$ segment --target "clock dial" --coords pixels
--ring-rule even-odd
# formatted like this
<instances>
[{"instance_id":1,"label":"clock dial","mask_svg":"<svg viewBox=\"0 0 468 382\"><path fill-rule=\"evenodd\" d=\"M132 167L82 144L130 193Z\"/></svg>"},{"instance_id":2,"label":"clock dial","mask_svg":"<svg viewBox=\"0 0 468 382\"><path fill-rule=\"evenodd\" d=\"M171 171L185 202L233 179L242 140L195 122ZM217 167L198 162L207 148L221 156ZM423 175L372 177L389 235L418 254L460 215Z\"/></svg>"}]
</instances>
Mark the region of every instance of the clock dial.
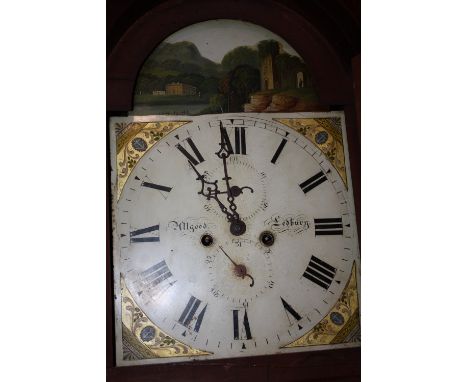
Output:
<instances>
[{"instance_id":1,"label":"clock dial","mask_svg":"<svg viewBox=\"0 0 468 382\"><path fill-rule=\"evenodd\" d=\"M122 191L116 208L117 248L119 255L119 270L131 296L149 320L170 336L191 347L212 353L209 357L218 358L276 353L314 327L327 315L342 293L356 258L353 214L347 190L338 172L318 147L296 131L278 122L244 115L242 117L208 116L199 117L171 132L148 150L135 166Z\"/></svg>"}]
</instances>

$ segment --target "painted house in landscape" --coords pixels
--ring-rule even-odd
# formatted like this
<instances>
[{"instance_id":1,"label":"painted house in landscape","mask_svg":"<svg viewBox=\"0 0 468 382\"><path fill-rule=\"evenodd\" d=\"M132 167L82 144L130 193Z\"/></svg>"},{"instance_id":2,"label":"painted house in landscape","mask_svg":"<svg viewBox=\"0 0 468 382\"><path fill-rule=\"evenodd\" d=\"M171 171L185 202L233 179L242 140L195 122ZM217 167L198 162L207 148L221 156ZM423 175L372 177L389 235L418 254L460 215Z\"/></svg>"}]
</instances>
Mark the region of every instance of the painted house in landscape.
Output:
<instances>
[{"instance_id":1,"label":"painted house in landscape","mask_svg":"<svg viewBox=\"0 0 468 382\"><path fill-rule=\"evenodd\" d=\"M185 96L183 95L193 96L197 94L197 88L194 86L183 83L177 82L178 83L173 82L175 83L170 83L165 86L165 94L168 95L178 95Z\"/></svg>"}]
</instances>

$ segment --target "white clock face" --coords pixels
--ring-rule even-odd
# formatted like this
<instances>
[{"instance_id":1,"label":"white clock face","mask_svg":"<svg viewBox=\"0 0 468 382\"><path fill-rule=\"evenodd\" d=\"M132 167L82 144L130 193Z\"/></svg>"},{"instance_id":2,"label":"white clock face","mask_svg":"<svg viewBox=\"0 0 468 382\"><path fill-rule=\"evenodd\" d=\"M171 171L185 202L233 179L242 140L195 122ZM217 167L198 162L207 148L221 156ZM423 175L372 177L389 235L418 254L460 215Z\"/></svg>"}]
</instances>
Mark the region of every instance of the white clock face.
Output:
<instances>
[{"instance_id":1,"label":"white clock face","mask_svg":"<svg viewBox=\"0 0 468 382\"><path fill-rule=\"evenodd\" d=\"M210 352L217 358L276 353L316 325L330 310L336 302L349 278L354 258L355 238L346 189L338 173L315 145L293 130L281 124L252 117L229 118L204 116L173 131L149 150L137 164L126 183L117 206L117 230L120 271L135 302L152 322L169 335L192 347Z\"/></svg>"}]
</instances>

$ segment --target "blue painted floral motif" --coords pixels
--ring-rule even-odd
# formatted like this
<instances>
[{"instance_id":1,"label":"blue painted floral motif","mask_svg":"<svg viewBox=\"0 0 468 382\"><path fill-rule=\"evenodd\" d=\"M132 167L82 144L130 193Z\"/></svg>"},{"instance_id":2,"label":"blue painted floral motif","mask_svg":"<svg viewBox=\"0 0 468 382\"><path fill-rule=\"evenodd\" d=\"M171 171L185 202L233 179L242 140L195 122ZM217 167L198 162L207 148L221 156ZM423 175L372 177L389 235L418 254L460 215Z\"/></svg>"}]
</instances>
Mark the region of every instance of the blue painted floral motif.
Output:
<instances>
[{"instance_id":1,"label":"blue painted floral motif","mask_svg":"<svg viewBox=\"0 0 468 382\"><path fill-rule=\"evenodd\" d=\"M147 326L143 328L140 334L140 338L144 341L147 342L153 340L155 337L155 328L151 326Z\"/></svg>"},{"instance_id":2,"label":"blue painted floral motif","mask_svg":"<svg viewBox=\"0 0 468 382\"><path fill-rule=\"evenodd\" d=\"M339 325L343 325L344 323L344 319L343 315L337 312L332 312L330 316L331 319L334 324Z\"/></svg>"},{"instance_id":3,"label":"blue painted floral motif","mask_svg":"<svg viewBox=\"0 0 468 382\"><path fill-rule=\"evenodd\" d=\"M315 136L315 140L317 144L324 144L328 139L328 133L325 131L319 131Z\"/></svg>"},{"instance_id":4,"label":"blue painted floral motif","mask_svg":"<svg viewBox=\"0 0 468 382\"><path fill-rule=\"evenodd\" d=\"M136 150L142 152L146 151L147 147L148 147L146 141L143 139L138 137L132 140L132 147Z\"/></svg>"}]
</instances>

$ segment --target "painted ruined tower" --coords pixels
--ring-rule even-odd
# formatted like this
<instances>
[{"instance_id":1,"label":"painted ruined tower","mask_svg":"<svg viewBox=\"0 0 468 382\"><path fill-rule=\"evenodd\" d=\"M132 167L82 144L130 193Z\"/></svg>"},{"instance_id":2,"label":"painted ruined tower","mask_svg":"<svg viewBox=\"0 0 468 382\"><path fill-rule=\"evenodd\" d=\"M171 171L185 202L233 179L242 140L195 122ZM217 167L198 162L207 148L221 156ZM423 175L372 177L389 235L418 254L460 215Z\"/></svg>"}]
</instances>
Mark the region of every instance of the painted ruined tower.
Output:
<instances>
[{"instance_id":1,"label":"painted ruined tower","mask_svg":"<svg viewBox=\"0 0 468 382\"><path fill-rule=\"evenodd\" d=\"M274 89L274 79L273 60L271 55L268 55L261 60L261 90L267 90Z\"/></svg>"},{"instance_id":2,"label":"painted ruined tower","mask_svg":"<svg viewBox=\"0 0 468 382\"><path fill-rule=\"evenodd\" d=\"M276 57L279 53L280 49L278 41L273 40L264 40L259 43L258 48L260 59L261 90L269 90L274 89L278 87L278 81L277 74L275 68L275 61Z\"/></svg>"}]
</instances>

